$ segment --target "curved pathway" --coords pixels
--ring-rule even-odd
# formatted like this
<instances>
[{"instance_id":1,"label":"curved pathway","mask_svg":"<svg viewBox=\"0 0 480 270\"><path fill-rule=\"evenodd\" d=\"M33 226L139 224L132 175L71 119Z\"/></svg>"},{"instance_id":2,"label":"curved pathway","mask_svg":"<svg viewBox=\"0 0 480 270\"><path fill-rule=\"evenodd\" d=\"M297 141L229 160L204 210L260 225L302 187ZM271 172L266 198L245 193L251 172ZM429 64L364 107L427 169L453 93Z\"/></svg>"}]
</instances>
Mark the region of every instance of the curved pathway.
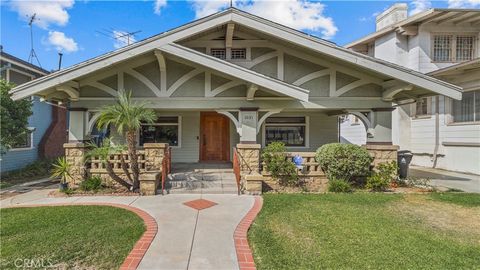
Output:
<instances>
[{"instance_id":1,"label":"curved pathway","mask_svg":"<svg viewBox=\"0 0 480 270\"><path fill-rule=\"evenodd\" d=\"M152 217L158 225L158 231L155 236L147 235L154 238L140 262L137 269L238 269L243 265L245 256L237 256L239 250L235 248L234 234L237 238L239 231L237 225L245 235L249 225L244 216L249 222L253 221L252 210L259 211L258 202L261 202L261 198L244 195L208 194L172 194L164 196L95 196L56 198L47 197L49 190L40 190L23 194L0 201L0 207L6 207L28 205L69 204L118 204L140 209Z\"/></svg>"}]
</instances>

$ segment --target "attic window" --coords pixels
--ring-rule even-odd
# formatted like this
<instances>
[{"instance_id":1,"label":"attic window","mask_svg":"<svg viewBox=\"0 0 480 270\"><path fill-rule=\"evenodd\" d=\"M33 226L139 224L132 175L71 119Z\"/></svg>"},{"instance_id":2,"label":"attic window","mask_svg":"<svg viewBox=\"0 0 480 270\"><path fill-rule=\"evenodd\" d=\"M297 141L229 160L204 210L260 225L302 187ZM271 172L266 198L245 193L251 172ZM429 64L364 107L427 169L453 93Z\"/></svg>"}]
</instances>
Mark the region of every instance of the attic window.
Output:
<instances>
[{"instance_id":1,"label":"attic window","mask_svg":"<svg viewBox=\"0 0 480 270\"><path fill-rule=\"evenodd\" d=\"M231 59L246 59L246 49L244 48L240 48L242 49L231 49Z\"/></svg>"},{"instance_id":2,"label":"attic window","mask_svg":"<svg viewBox=\"0 0 480 270\"><path fill-rule=\"evenodd\" d=\"M211 56L221 59L226 59L226 50L224 49L211 49Z\"/></svg>"}]
</instances>

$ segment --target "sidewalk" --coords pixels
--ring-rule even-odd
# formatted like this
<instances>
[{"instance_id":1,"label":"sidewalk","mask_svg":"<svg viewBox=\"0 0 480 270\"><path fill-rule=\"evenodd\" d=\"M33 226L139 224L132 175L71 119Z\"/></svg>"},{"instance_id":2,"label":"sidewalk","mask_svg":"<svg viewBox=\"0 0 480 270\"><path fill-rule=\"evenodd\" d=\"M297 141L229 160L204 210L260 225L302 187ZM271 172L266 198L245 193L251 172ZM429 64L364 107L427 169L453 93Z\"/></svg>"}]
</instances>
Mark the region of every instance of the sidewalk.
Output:
<instances>
[{"instance_id":1,"label":"sidewalk","mask_svg":"<svg viewBox=\"0 0 480 270\"><path fill-rule=\"evenodd\" d=\"M202 194L174 194L163 196L110 196L51 198L47 197L50 189L41 189L22 194L0 201L0 207L25 204L80 203L95 202L125 204L142 209L154 217L158 225L158 232L151 245L137 269L239 269L233 238L235 229L241 220L254 204L254 196L217 194L208 195ZM199 199L203 199L217 204L202 210L197 210L183 203ZM190 203L195 207L198 203Z\"/></svg>"},{"instance_id":2,"label":"sidewalk","mask_svg":"<svg viewBox=\"0 0 480 270\"><path fill-rule=\"evenodd\" d=\"M435 186L441 187L458 189L467 192L480 193L480 175L477 175L455 172L438 169L413 166L410 166L409 172L409 176L421 178L427 178L431 180L431 184Z\"/></svg>"}]
</instances>

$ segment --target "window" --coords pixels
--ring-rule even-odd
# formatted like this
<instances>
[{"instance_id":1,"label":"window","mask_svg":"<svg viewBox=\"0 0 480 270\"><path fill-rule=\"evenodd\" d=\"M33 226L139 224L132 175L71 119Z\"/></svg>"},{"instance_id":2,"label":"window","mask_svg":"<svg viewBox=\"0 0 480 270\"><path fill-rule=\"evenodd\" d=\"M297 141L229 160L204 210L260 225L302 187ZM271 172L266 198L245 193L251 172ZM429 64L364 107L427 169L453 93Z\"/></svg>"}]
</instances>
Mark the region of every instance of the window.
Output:
<instances>
[{"instance_id":1,"label":"window","mask_svg":"<svg viewBox=\"0 0 480 270\"><path fill-rule=\"evenodd\" d=\"M180 146L179 139L180 141L180 117L176 116L170 117L158 117L156 123L152 124L142 124L140 132L140 139L139 141L141 146L145 143L167 143L171 146Z\"/></svg>"},{"instance_id":2,"label":"window","mask_svg":"<svg viewBox=\"0 0 480 270\"><path fill-rule=\"evenodd\" d=\"M214 57L221 59L226 59L226 50L224 49L211 49L210 52L211 50L211 55Z\"/></svg>"},{"instance_id":3,"label":"window","mask_svg":"<svg viewBox=\"0 0 480 270\"><path fill-rule=\"evenodd\" d=\"M231 49L231 59L246 59L246 49L244 48L242 49Z\"/></svg>"},{"instance_id":4,"label":"window","mask_svg":"<svg viewBox=\"0 0 480 270\"><path fill-rule=\"evenodd\" d=\"M415 104L415 116L426 116L430 115L430 109L431 107L430 100L431 102L430 98L420 98Z\"/></svg>"},{"instance_id":5,"label":"window","mask_svg":"<svg viewBox=\"0 0 480 270\"><path fill-rule=\"evenodd\" d=\"M32 148L33 136L33 131L29 131L23 135L22 136L16 144L12 145L12 149L28 149Z\"/></svg>"},{"instance_id":6,"label":"window","mask_svg":"<svg viewBox=\"0 0 480 270\"><path fill-rule=\"evenodd\" d=\"M306 117L270 117L266 119L265 128L265 146L272 142L277 141L284 142L286 146L291 147L305 147L306 145L307 124Z\"/></svg>"},{"instance_id":7,"label":"window","mask_svg":"<svg viewBox=\"0 0 480 270\"><path fill-rule=\"evenodd\" d=\"M435 37L434 35L433 50L433 61L442 62L448 62L452 61L452 36L448 35L436 35Z\"/></svg>"},{"instance_id":8,"label":"window","mask_svg":"<svg viewBox=\"0 0 480 270\"><path fill-rule=\"evenodd\" d=\"M459 61L465 61L472 60L474 57L474 51L475 37L473 36L457 36L456 39L456 60Z\"/></svg>"},{"instance_id":9,"label":"window","mask_svg":"<svg viewBox=\"0 0 480 270\"><path fill-rule=\"evenodd\" d=\"M432 57L433 61L438 62L458 62L472 60L475 54L475 45L476 37L473 35L464 35L444 34L439 35L433 35L433 48Z\"/></svg>"},{"instance_id":10,"label":"window","mask_svg":"<svg viewBox=\"0 0 480 270\"><path fill-rule=\"evenodd\" d=\"M480 90L475 91L465 92L462 95L462 100L458 101L459 100L453 100L452 105L452 112L453 122L461 123L462 122L476 122L480 121Z\"/></svg>"}]
</instances>

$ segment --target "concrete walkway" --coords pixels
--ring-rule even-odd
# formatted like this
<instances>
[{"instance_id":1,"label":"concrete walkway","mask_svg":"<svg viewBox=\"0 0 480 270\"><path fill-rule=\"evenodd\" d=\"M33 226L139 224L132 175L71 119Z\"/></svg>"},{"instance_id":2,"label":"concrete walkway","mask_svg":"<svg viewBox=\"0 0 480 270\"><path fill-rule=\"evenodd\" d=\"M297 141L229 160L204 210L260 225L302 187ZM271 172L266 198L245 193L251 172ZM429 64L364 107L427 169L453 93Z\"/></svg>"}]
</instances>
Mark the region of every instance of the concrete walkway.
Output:
<instances>
[{"instance_id":1,"label":"concrete walkway","mask_svg":"<svg viewBox=\"0 0 480 270\"><path fill-rule=\"evenodd\" d=\"M480 175L477 175L455 172L438 169L429 168L413 166L410 166L409 173L410 176L421 178L426 178L430 179L432 185L439 187L450 188L458 189L467 192L480 193Z\"/></svg>"},{"instance_id":2,"label":"concrete walkway","mask_svg":"<svg viewBox=\"0 0 480 270\"><path fill-rule=\"evenodd\" d=\"M42 189L33 191L0 201L0 207L25 204L82 203L95 202L125 204L142 209L154 217L158 225L158 232L151 245L141 262L138 269L238 269L238 265L233 237L234 232L237 225L254 204L254 197L245 195L207 194L178 194L150 196L110 196L51 198L47 196L51 190ZM197 210L182 203L199 199L207 200L217 204L202 210Z\"/></svg>"}]
</instances>

